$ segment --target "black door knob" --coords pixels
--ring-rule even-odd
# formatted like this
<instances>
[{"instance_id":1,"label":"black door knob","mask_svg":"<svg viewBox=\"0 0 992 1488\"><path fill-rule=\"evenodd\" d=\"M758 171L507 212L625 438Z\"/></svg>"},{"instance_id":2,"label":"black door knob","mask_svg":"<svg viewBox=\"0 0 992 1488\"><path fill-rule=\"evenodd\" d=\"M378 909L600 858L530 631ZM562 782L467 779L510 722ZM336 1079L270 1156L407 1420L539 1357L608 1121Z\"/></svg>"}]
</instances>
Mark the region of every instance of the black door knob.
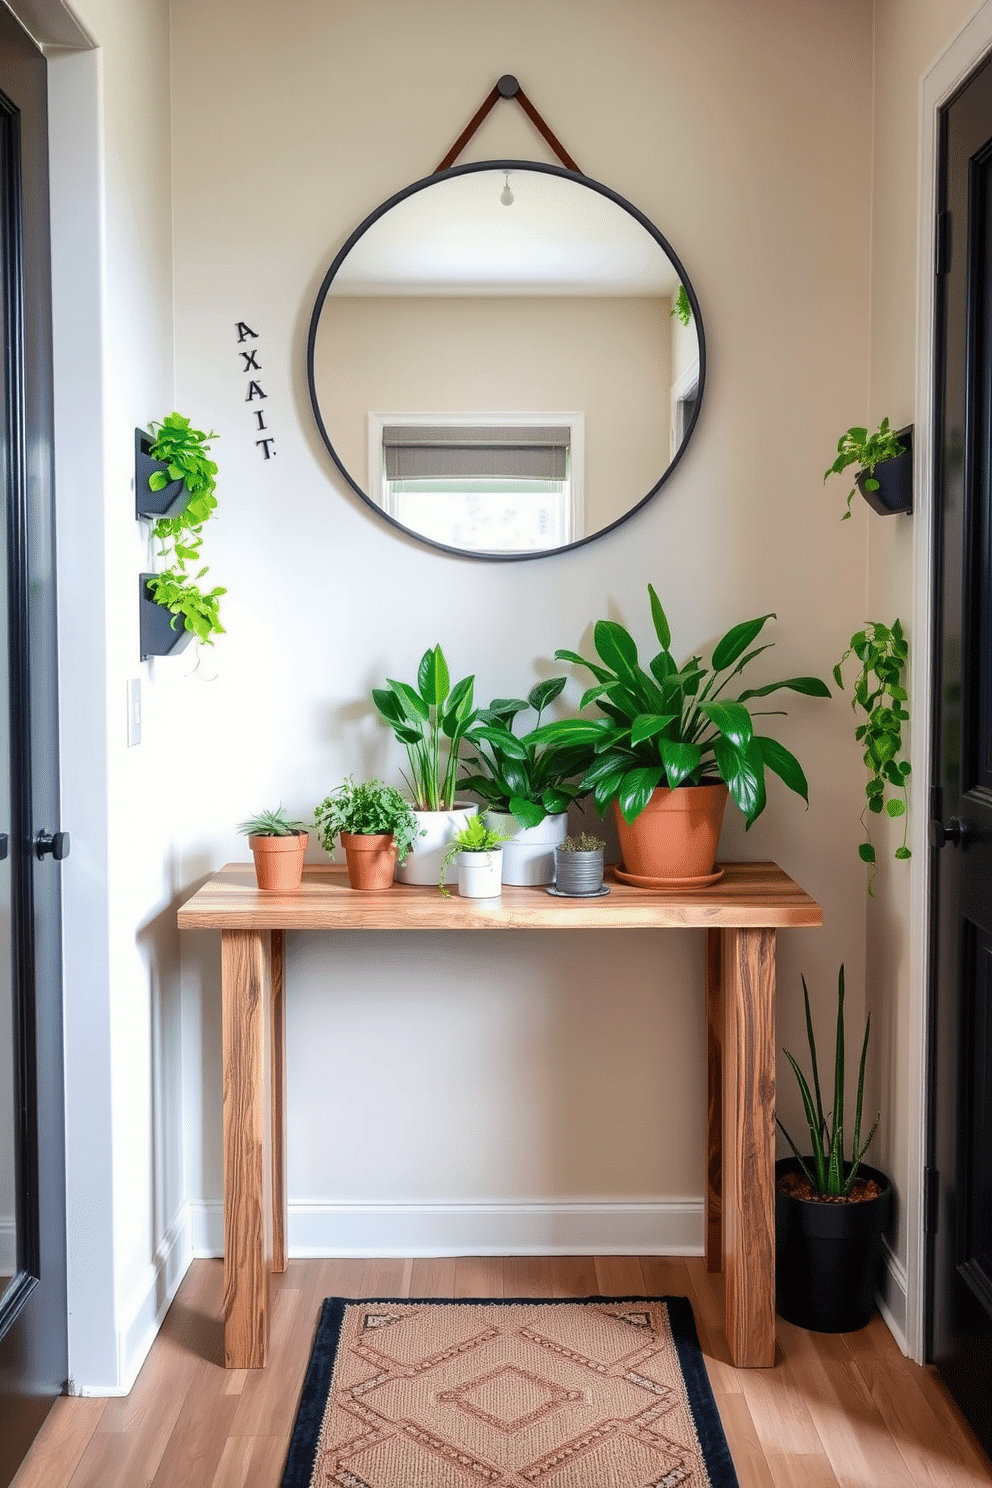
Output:
<instances>
[{"instance_id":1,"label":"black door knob","mask_svg":"<svg viewBox=\"0 0 992 1488\"><path fill-rule=\"evenodd\" d=\"M965 823L960 818L952 817L946 824L938 819L931 819L929 827L930 844L939 849L949 843L955 846L964 846L967 828Z\"/></svg>"},{"instance_id":2,"label":"black door knob","mask_svg":"<svg viewBox=\"0 0 992 1488\"><path fill-rule=\"evenodd\" d=\"M67 832L50 833L42 831L37 834L35 841L35 849L37 857L41 859L50 854L55 861L60 861L68 856L70 849L70 838Z\"/></svg>"}]
</instances>

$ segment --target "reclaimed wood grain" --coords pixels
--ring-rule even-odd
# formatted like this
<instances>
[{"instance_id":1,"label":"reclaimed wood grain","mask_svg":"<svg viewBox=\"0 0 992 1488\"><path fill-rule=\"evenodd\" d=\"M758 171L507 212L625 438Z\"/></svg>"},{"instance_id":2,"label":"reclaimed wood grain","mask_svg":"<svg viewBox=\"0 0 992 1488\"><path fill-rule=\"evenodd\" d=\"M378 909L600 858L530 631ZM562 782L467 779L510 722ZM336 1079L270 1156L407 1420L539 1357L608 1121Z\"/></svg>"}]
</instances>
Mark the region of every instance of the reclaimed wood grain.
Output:
<instances>
[{"instance_id":1,"label":"reclaimed wood grain","mask_svg":"<svg viewBox=\"0 0 992 1488\"><path fill-rule=\"evenodd\" d=\"M269 1081L271 1004L265 939L260 931L229 929L222 932L222 1090L225 1214L225 1363L230 1369L261 1368L266 1364L269 1334L272 1227Z\"/></svg>"},{"instance_id":2,"label":"reclaimed wood grain","mask_svg":"<svg viewBox=\"0 0 992 1488\"><path fill-rule=\"evenodd\" d=\"M723 993L722 974L722 935L720 930L710 929L705 934L705 980L707 1047L707 1124L706 1169L704 1193L704 1240L707 1268L719 1272L723 1263L722 1198L722 1161L723 1123L722 1088Z\"/></svg>"},{"instance_id":3,"label":"reclaimed wood grain","mask_svg":"<svg viewBox=\"0 0 992 1488\"><path fill-rule=\"evenodd\" d=\"M271 1142L272 1246L272 1270L277 1273L285 1272L287 1263L288 1202L286 1178L286 1060L285 1055L286 1021L284 956L284 931L274 930L269 933L270 946L269 959L271 998L271 1109L270 1120Z\"/></svg>"},{"instance_id":4,"label":"reclaimed wood grain","mask_svg":"<svg viewBox=\"0 0 992 1488\"><path fill-rule=\"evenodd\" d=\"M728 1346L735 1367L770 1368L775 1360L775 1292L774 1167L775 1149L775 930L727 929L722 932L723 995L724 999L722 1212Z\"/></svg>"},{"instance_id":5,"label":"reclaimed wood grain","mask_svg":"<svg viewBox=\"0 0 992 1488\"><path fill-rule=\"evenodd\" d=\"M177 912L180 929L329 930L478 930L593 928L707 928L716 926L799 927L822 925L822 908L773 863L727 863L722 880L708 888L664 894L631 887L609 876L611 895L591 900L563 900L547 895L542 887L504 887L498 899L467 900L453 893L445 899L436 888L398 884L385 891L357 892L349 888L344 867L307 865L300 890L288 893L258 891L251 864L229 864L210 878Z\"/></svg>"}]
</instances>

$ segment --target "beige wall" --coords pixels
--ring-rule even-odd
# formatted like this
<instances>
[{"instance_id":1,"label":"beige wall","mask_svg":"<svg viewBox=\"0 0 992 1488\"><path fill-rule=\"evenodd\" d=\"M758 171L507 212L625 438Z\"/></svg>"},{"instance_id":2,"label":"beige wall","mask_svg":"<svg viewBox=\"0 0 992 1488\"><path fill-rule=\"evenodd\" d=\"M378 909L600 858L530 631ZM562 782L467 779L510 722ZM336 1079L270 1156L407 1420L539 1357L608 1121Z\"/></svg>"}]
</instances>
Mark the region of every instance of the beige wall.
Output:
<instances>
[{"instance_id":1,"label":"beige wall","mask_svg":"<svg viewBox=\"0 0 992 1488\"><path fill-rule=\"evenodd\" d=\"M569 7L565 67L561 7L544 0L508 0L498 7L305 0L279 10L259 0L174 0L172 11L178 404L220 430L221 510L211 541L212 575L228 586L224 637L181 702L187 732L202 744L176 810L187 845L178 870L184 885L244 850L231 825L266 803L306 811L348 771L396 775L402 759L369 712L368 691L386 675L410 677L425 646L441 640L456 675L474 670L482 696L519 691L555 669L554 648L586 645L596 616L622 616L648 646L647 581L659 589L682 653L708 645L734 621L774 609L776 650L760 659L755 678L828 670L864 608L863 524L845 532L820 484L833 442L867 387L870 7L862 0L829 4L578 0ZM558 559L495 566L448 558L396 537L347 492L313 430L303 373L305 329L323 270L354 226L385 197L431 170L500 73L511 68L584 169L638 205L667 235L698 290L710 356L706 397L693 446L660 497L610 538ZM535 935L466 941L314 940L290 950L290 1227L333 1233L334 1204L354 1205L372 1245L384 1233L379 1205L402 1203L398 1243L437 1201L489 1203L490 1244L514 1234L519 1204L538 1206L549 1247L569 1243L552 1206L605 1201L618 1244L628 1233L622 1205L658 1205L655 1233L664 1245L670 1202L701 1200L705 1086L699 940L690 935L587 936L563 947ZM847 962L855 1016L862 1003L865 892L855 856L860 773L843 700L824 705L796 698L769 726L803 758L812 787L810 812L772 783L768 812L746 837L736 817L725 828L724 855L777 859L826 905L825 929L781 936L779 1041L796 1050L802 1038L800 970L828 1020L838 962ZM221 1190L216 946L208 936L184 941L188 1184L209 1228ZM256 329L276 458L262 461L254 436L233 326L243 318ZM470 157L547 154L520 111L502 103L473 144ZM780 1105L794 1125L799 1103L786 1079ZM576 675L566 700L575 707L584 681Z\"/></svg>"},{"instance_id":2,"label":"beige wall","mask_svg":"<svg viewBox=\"0 0 992 1488\"><path fill-rule=\"evenodd\" d=\"M315 378L322 415L334 445L346 468L368 492L368 414L490 412L583 413L585 534L606 527L643 499L670 463L670 301L641 297L457 298L331 296L324 305L315 350Z\"/></svg>"},{"instance_id":3,"label":"beige wall","mask_svg":"<svg viewBox=\"0 0 992 1488\"><path fill-rule=\"evenodd\" d=\"M954 39L976 7L972 0L874 0L874 192L872 216L871 355L867 418L873 426L886 415L896 427L913 422L917 405L916 364L918 286L917 269L920 145L920 79ZM885 858L868 916L868 987L881 1109L877 1163L892 1174L899 1194L904 1194L912 1171L918 1171L922 1157L914 1145L910 1119L915 1097L912 1080L920 1030L911 1028L909 1018L914 989L910 985L910 884L919 864L894 863L891 855L902 834L882 824L878 835ZM914 543L921 540L913 518L869 519L867 525L868 575L866 614L886 622L900 615L909 630L912 648L927 647L927 637L912 634ZM893 1248L899 1264L906 1265L909 1251L905 1211L898 1204ZM917 779L910 808L916 815L927 810L926 780ZM859 406L852 397L850 423L860 421ZM916 713L913 728L926 728L926 720ZM852 544L852 563L861 561Z\"/></svg>"}]
</instances>

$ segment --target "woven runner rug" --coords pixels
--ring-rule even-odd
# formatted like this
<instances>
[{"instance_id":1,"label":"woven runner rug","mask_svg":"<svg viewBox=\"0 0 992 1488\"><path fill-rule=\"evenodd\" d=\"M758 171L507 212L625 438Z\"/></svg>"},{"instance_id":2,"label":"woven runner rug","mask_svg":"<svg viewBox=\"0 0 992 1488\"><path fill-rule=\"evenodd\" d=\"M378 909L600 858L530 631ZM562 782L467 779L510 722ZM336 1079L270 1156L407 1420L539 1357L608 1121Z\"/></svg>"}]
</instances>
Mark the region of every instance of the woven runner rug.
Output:
<instances>
[{"instance_id":1,"label":"woven runner rug","mask_svg":"<svg viewBox=\"0 0 992 1488\"><path fill-rule=\"evenodd\" d=\"M686 1298L591 1298L576 1300L358 1300L330 1298L324 1302L288 1457L282 1488L616 1488L739 1488L700 1352L690 1305Z\"/></svg>"}]
</instances>

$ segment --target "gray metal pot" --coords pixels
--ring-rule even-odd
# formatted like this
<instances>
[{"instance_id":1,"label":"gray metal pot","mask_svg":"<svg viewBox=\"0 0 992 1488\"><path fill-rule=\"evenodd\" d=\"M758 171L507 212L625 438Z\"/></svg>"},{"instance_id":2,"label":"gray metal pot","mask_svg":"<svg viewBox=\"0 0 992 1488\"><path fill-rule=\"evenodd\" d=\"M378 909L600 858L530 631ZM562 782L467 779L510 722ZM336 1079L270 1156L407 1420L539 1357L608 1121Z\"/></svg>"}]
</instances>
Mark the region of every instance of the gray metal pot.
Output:
<instances>
[{"instance_id":1,"label":"gray metal pot","mask_svg":"<svg viewBox=\"0 0 992 1488\"><path fill-rule=\"evenodd\" d=\"M555 854L556 877L555 885L559 894L580 896L598 893L603 888L604 852L602 848L592 851L565 851L556 847Z\"/></svg>"}]
</instances>

